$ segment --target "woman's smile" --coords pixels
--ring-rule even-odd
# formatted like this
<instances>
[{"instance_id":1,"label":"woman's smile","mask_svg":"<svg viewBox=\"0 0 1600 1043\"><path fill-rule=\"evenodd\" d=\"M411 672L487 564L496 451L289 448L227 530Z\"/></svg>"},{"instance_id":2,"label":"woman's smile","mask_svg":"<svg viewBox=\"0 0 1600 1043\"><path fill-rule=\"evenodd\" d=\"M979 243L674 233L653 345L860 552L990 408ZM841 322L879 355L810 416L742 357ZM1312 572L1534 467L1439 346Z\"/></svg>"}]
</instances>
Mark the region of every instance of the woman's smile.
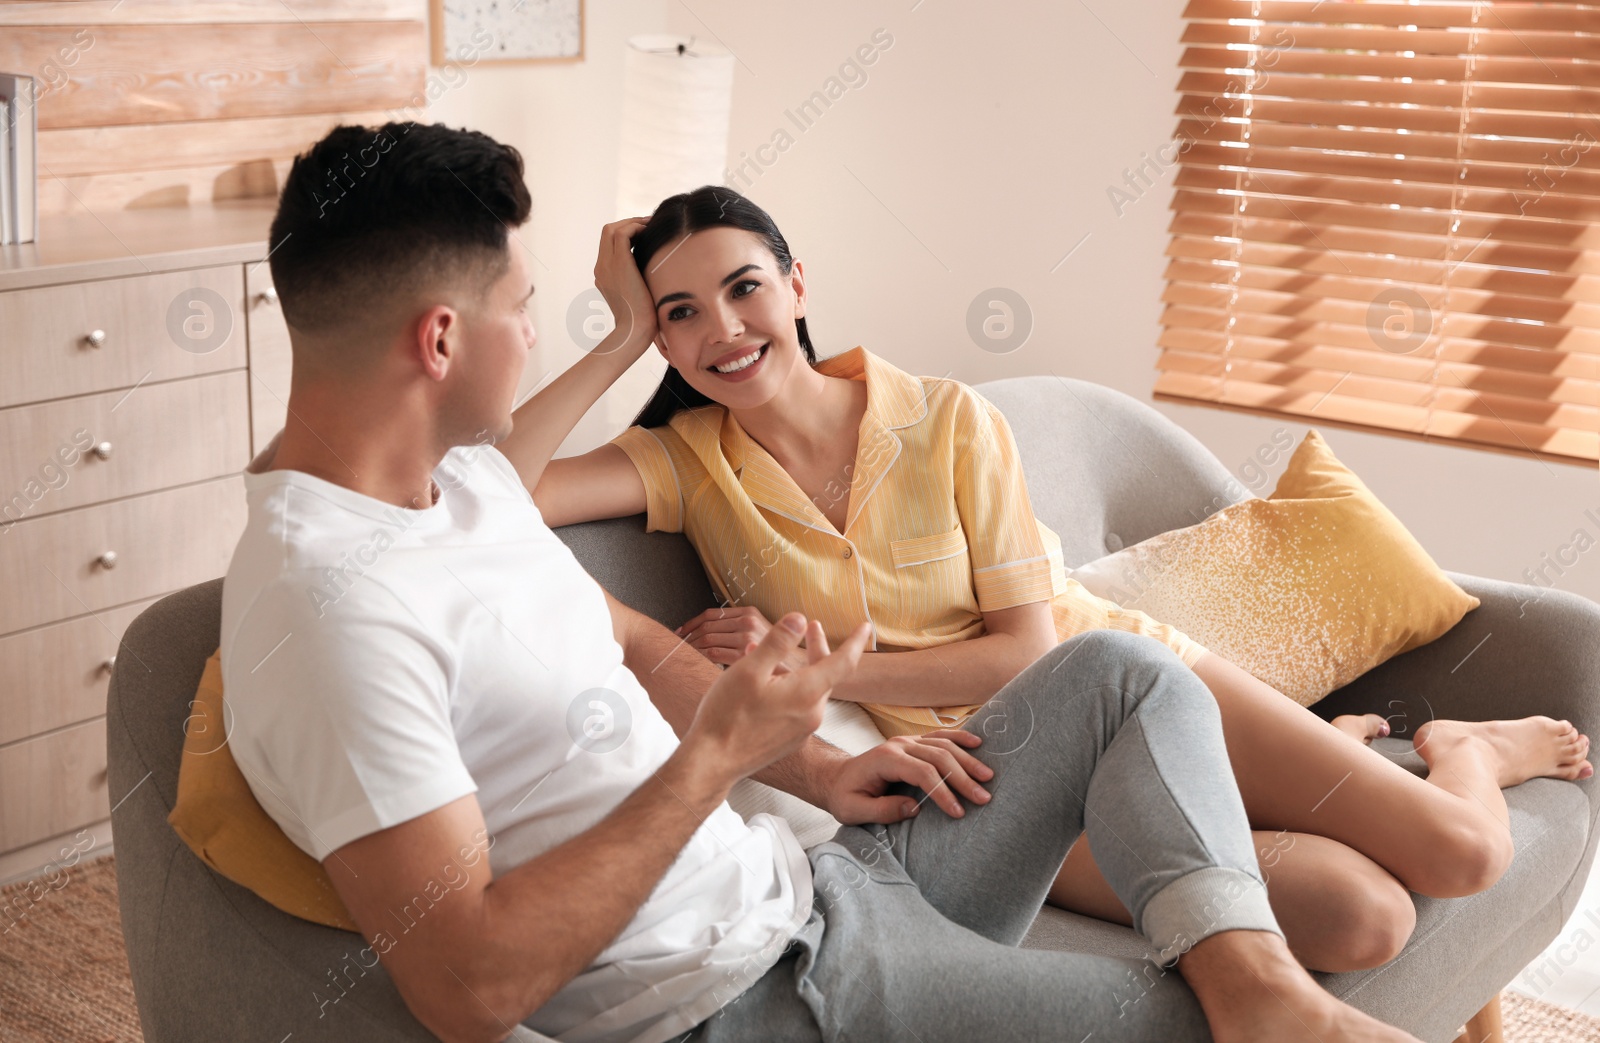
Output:
<instances>
[{"instance_id":1,"label":"woman's smile","mask_svg":"<svg viewBox=\"0 0 1600 1043\"><path fill-rule=\"evenodd\" d=\"M752 379L756 375L769 352L771 344L767 342L752 349L739 349L725 354L707 368L725 381L736 382Z\"/></svg>"}]
</instances>

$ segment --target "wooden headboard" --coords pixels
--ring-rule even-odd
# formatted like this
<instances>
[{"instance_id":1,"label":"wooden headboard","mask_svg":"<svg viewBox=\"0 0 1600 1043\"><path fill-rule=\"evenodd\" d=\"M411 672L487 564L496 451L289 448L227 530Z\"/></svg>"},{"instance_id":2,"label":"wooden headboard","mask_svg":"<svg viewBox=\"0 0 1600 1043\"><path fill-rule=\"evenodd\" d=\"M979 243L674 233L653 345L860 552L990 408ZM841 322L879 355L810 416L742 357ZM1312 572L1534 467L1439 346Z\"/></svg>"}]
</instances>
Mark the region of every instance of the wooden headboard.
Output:
<instances>
[{"instance_id":1,"label":"wooden headboard","mask_svg":"<svg viewBox=\"0 0 1600 1043\"><path fill-rule=\"evenodd\" d=\"M38 79L40 213L72 213L276 195L292 157L339 123L373 124L426 116L428 38L426 0L223 0L201 4L182 0L30 2L0 0L0 71L29 73Z\"/></svg>"}]
</instances>

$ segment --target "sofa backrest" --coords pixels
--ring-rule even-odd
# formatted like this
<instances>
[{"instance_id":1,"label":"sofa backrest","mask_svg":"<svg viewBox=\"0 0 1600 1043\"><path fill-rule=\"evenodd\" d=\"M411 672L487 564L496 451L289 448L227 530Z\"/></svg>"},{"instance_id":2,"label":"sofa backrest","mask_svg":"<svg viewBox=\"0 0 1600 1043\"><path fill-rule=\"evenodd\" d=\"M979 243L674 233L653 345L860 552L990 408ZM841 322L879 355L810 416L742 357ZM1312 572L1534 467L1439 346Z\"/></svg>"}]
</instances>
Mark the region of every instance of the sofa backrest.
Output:
<instances>
[{"instance_id":1,"label":"sofa backrest","mask_svg":"<svg viewBox=\"0 0 1600 1043\"><path fill-rule=\"evenodd\" d=\"M632 517L565 526L554 530L594 579L620 601L673 629L717 602L695 551L683 535L667 533L645 533L643 514Z\"/></svg>"},{"instance_id":2,"label":"sofa backrest","mask_svg":"<svg viewBox=\"0 0 1600 1043\"><path fill-rule=\"evenodd\" d=\"M122 929L144 1037L149 1043L241 1039L243 1026L256 1027L263 1038L330 1043L353 1039L406 1043L435 1040L406 1009L392 981L359 935L295 919L214 872L184 846L165 819L175 801L184 734L204 664L220 640L221 578L178 591L144 610L124 632L107 694L107 767Z\"/></svg>"},{"instance_id":3,"label":"sofa backrest","mask_svg":"<svg viewBox=\"0 0 1600 1043\"><path fill-rule=\"evenodd\" d=\"M1168 530L1198 523L1231 501L1242 488L1198 440L1151 407L1110 388L1080 380L1047 376L1029 376L990 382L976 388L1005 414L1018 444L1035 514L1060 535L1067 566L1075 566ZM673 628L716 602L695 553L682 535L644 532L642 516L562 527L557 532L597 581L624 603Z\"/></svg>"},{"instance_id":4,"label":"sofa backrest","mask_svg":"<svg viewBox=\"0 0 1600 1043\"><path fill-rule=\"evenodd\" d=\"M1019 447L1035 515L1060 536L1067 567L1074 567L1169 530L1199 523L1246 492L1219 460L1192 435L1152 407L1114 389L1080 380L1052 376L1028 376L989 382L975 388L1005 415Z\"/></svg>"}]
</instances>

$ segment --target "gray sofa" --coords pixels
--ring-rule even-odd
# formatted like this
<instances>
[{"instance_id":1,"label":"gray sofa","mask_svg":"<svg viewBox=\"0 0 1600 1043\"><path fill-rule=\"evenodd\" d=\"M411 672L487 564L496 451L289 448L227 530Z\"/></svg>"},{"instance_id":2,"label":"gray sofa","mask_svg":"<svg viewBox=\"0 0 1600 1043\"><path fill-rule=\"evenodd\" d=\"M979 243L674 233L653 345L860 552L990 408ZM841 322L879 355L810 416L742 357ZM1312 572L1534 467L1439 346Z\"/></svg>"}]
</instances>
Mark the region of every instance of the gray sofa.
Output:
<instances>
[{"instance_id":1,"label":"gray sofa","mask_svg":"<svg viewBox=\"0 0 1600 1043\"><path fill-rule=\"evenodd\" d=\"M381 965L362 966L360 936L291 918L205 867L165 823L175 797L184 720L204 663L219 641L220 579L170 595L141 614L124 635L107 701L109 789L118 798L113 825L123 928L145 1037L153 1043L194 1040L432 1040L409 1014ZM1508 793L1518 854L1506 877L1486 893L1459 900L1417 899L1416 933L1400 957L1373 971L1323 977L1333 994L1432 1043L1446 1041L1554 938L1574 907L1595 852L1598 784L1534 780ZM1019 442L1036 512L1060 534L1069 566L1197 520L1229 500L1230 474L1198 441L1146 405L1096 384L1033 376L991 383L979 389L1008 416ZM1600 729L1600 606L1574 595L1453 574L1483 604L1439 640L1384 664L1314 707L1319 713L1394 712L1398 700L1415 722L1431 716L1481 719L1541 713L1568 719L1593 736ZM640 518L569 527L560 533L594 577L620 599L673 626L711 604L711 594L693 552L681 537L643 533ZM1143 950L1130 930L1045 908L1026 944L1136 956ZM1381 740L1385 752L1422 768L1403 740ZM541 1039L520 1027L515 1039Z\"/></svg>"}]
</instances>

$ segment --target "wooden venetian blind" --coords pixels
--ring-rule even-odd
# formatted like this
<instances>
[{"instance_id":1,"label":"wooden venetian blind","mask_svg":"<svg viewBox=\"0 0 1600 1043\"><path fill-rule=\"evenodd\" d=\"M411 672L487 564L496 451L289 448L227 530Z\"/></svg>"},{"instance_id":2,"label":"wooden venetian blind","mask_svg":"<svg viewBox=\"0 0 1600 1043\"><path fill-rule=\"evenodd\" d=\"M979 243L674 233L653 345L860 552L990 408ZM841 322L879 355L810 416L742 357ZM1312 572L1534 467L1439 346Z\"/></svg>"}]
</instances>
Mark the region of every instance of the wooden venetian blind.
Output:
<instances>
[{"instance_id":1,"label":"wooden venetian blind","mask_svg":"<svg viewBox=\"0 0 1600 1043\"><path fill-rule=\"evenodd\" d=\"M1600 6L1572 3L1189 0L1175 144L1177 171L1156 396L1343 423L1572 461L1600 460Z\"/></svg>"}]
</instances>

